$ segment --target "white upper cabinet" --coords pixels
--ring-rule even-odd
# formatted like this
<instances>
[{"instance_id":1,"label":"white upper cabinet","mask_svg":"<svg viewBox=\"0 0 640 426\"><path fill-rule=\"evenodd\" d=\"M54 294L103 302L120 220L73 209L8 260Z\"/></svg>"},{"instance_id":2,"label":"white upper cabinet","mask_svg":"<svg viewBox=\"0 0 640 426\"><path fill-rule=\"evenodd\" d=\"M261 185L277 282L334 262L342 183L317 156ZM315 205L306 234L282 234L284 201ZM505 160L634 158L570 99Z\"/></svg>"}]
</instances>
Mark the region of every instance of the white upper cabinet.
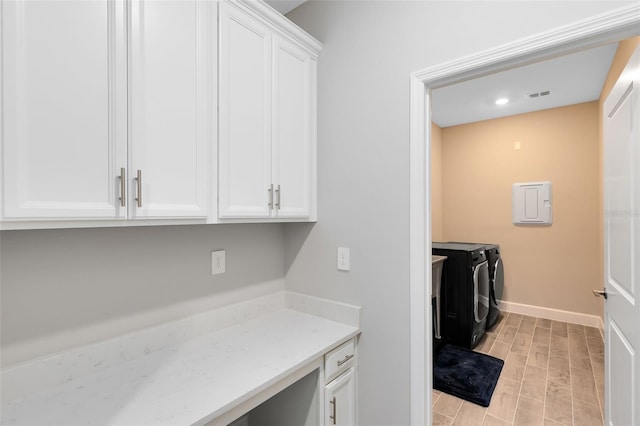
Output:
<instances>
[{"instance_id":1,"label":"white upper cabinet","mask_svg":"<svg viewBox=\"0 0 640 426\"><path fill-rule=\"evenodd\" d=\"M277 190L275 212L278 217L304 218L311 217L312 177L315 173L315 150L311 151L315 144L315 124L313 118L315 114L315 89L314 91L316 62L309 54L292 42L278 36L274 38L273 115L273 180Z\"/></svg>"},{"instance_id":2,"label":"white upper cabinet","mask_svg":"<svg viewBox=\"0 0 640 426\"><path fill-rule=\"evenodd\" d=\"M256 19L225 3L221 3L219 13L220 30L219 93L219 209L221 217L270 217L269 193L271 182L271 55L272 35L268 27Z\"/></svg>"},{"instance_id":3,"label":"white upper cabinet","mask_svg":"<svg viewBox=\"0 0 640 426\"><path fill-rule=\"evenodd\" d=\"M146 0L132 0L130 18L129 78L129 104L130 166L128 170L130 180L135 177L129 200L131 216L136 218L195 217L207 218L207 169L208 148L211 142L207 129L208 112L207 107L208 80L212 78L205 48L210 47L207 43L206 10L206 2L195 0L168 1ZM142 180L137 181L138 171Z\"/></svg>"},{"instance_id":4,"label":"white upper cabinet","mask_svg":"<svg viewBox=\"0 0 640 426\"><path fill-rule=\"evenodd\" d=\"M316 61L322 45L262 1L249 0L1 0L0 119L0 229L112 226L235 221L316 221Z\"/></svg>"},{"instance_id":5,"label":"white upper cabinet","mask_svg":"<svg viewBox=\"0 0 640 426\"><path fill-rule=\"evenodd\" d=\"M2 2L2 140L2 214L5 219L94 218L121 218L127 213L119 207L118 164L126 164L127 101L126 96L126 46L124 36L124 3L112 1L44 1L17 0Z\"/></svg>"},{"instance_id":6,"label":"white upper cabinet","mask_svg":"<svg viewBox=\"0 0 640 426\"><path fill-rule=\"evenodd\" d=\"M225 1L220 4L219 117L219 218L224 219L248 219L315 220L316 168L316 60L322 45L279 15L272 13L259 2Z\"/></svg>"},{"instance_id":7,"label":"white upper cabinet","mask_svg":"<svg viewBox=\"0 0 640 426\"><path fill-rule=\"evenodd\" d=\"M203 224L208 215L210 194L209 179L215 119L213 106L215 29L215 3L195 0L175 0L163 1L135 0L49 1L14 0L3 1L2 26L3 36L2 55L3 109L2 208L3 228L11 228L12 221L71 221L64 226L85 226L78 219L168 219L201 218Z\"/></svg>"}]
</instances>

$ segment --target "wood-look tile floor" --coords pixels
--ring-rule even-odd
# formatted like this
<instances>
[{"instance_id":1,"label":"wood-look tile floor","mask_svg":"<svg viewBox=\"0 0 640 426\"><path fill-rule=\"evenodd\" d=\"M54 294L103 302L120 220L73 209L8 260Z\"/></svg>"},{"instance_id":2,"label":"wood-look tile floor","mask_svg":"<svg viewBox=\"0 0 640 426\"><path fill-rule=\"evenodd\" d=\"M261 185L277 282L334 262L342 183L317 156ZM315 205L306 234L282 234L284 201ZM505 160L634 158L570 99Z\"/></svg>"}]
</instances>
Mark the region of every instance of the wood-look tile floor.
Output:
<instances>
[{"instance_id":1,"label":"wood-look tile floor","mask_svg":"<svg viewBox=\"0 0 640 426\"><path fill-rule=\"evenodd\" d=\"M464 426L485 425L539 425L548 426L557 425L576 426L603 425L604 391L604 349L603 340L599 330L595 328L515 314L503 313L500 319L474 350L503 359L505 363L489 406L485 408L433 389L433 425L460 425Z\"/></svg>"}]
</instances>

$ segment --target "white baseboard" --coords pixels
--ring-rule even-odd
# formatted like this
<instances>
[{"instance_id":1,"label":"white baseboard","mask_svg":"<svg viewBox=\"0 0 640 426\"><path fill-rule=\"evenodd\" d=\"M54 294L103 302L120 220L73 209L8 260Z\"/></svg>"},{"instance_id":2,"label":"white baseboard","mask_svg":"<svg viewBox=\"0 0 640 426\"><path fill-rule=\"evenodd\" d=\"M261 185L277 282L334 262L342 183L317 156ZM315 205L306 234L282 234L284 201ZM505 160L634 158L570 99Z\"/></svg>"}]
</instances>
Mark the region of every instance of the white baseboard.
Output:
<instances>
[{"instance_id":1,"label":"white baseboard","mask_svg":"<svg viewBox=\"0 0 640 426\"><path fill-rule=\"evenodd\" d=\"M507 312L532 316L547 319L583 325L598 328L602 331L604 327L602 320L599 316L544 307L510 302L500 301L500 310Z\"/></svg>"}]
</instances>

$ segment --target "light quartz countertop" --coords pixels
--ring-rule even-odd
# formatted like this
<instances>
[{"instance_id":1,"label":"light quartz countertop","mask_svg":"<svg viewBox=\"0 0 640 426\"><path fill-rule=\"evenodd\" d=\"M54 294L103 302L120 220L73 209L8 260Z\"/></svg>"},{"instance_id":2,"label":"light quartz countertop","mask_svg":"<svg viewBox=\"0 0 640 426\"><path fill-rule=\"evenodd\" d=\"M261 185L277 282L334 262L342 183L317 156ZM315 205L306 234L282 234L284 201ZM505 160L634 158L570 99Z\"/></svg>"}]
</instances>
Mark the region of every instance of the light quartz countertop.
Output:
<instances>
[{"instance_id":1,"label":"light quartz countertop","mask_svg":"<svg viewBox=\"0 0 640 426\"><path fill-rule=\"evenodd\" d=\"M315 362L334 347L359 334L358 325L327 319L336 313L330 302L298 295L264 309L261 313L247 318L238 314L243 308L234 308L235 322L220 329L206 330L195 336L176 338L176 330L186 326L193 327L193 321L156 328L153 332L154 345L143 342L149 335L128 337L140 347L134 350L124 347L122 341L103 343L31 363L3 373L3 397L1 419L2 425L179 425L206 424L299 370ZM163 330L172 335L167 345L158 344L158 336ZM349 305L338 306L338 317L343 316ZM313 314L301 311L306 306ZM36 386L39 382L47 385Z\"/></svg>"}]
</instances>

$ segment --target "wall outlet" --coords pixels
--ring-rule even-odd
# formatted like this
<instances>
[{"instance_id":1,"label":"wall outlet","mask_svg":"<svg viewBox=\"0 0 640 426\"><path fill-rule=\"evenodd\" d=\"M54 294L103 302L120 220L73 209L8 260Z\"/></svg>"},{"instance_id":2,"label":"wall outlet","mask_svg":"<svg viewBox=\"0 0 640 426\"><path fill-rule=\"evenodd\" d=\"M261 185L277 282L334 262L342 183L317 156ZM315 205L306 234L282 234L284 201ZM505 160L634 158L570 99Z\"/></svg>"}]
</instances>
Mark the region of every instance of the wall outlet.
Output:
<instances>
[{"instance_id":1,"label":"wall outlet","mask_svg":"<svg viewBox=\"0 0 640 426\"><path fill-rule=\"evenodd\" d=\"M225 272L225 250L217 250L211 252L212 267L211 274L214 275L221 274Z\"/></svg>"},{"instance_id":2,"label":"wall outlet","mask_svg":"<svg viewBox=\"0 0 640 426\"><path fill-rule=\"evenodd\" d=\"M350 248L345 248L339 247L337 250L337 266L338 270L346 271L350 271Z\"/></svg>"}]
</instances>

